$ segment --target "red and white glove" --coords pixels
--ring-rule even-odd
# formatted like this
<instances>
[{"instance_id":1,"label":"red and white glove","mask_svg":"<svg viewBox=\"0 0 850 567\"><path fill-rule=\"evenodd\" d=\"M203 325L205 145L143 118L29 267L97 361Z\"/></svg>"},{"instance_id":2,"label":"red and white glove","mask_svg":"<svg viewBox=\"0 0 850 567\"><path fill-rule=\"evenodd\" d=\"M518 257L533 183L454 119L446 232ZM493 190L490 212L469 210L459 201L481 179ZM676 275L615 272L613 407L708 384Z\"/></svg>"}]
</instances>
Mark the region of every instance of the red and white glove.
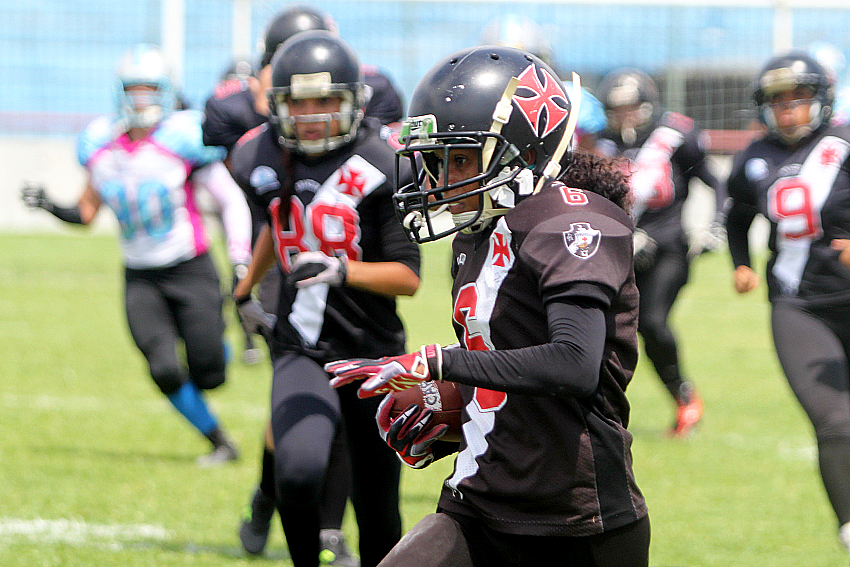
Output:
<instances>
[{"instance_id":1,"label":"red and white glove","mask_svg":"<svg viewBox=\"0 0 850 567\"><path fill-rule=\"evenodd\" d=\"M324 366L325 370L335 376L330 382L331 387L337 388L357 380L367 379L358 391L358 397L365 398L403 390L432 379L442 380L442 351L439 344L423 346L420 351L403 355L376 359L350 359L331 362ZM432 377L429 368L429 363L437 372L437 376Z\"/></svg>"},{"instance_id":2,"label":"red and white glove","mask_svg":"<svg viewBox=\"0 0 850 567\"><path fill-rule=\"evenodd\" d=\"M376 419L381 437L398 455L399 459L405 464L415 469L420 469L429 465L434 459L432 444L443 436L450 427L446 424L439 424L429 428L428 426L433 416L433 410L420 408L418 404L412 404L394 419L389 417L395 401L392 394L388 394L381 403L376 414Z\"/></svg>"}]
</instances>

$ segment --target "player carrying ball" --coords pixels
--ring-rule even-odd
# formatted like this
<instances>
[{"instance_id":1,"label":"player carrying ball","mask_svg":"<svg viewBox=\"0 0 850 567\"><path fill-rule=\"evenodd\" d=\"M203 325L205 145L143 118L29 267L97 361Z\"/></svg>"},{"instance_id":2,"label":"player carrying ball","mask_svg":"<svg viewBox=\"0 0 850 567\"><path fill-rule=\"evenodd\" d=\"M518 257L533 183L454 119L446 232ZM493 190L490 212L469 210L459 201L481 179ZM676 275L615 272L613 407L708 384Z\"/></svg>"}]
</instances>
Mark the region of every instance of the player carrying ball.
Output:
<instances>
[{"instance_id":1,"label":"player carrying ball","mask_svg":"<svg viewBox=\"0 0 850 567\"><path fill-rule=\"evenodd\" d=\"M646 567L650 535L647 507L632 472L628 426L629 406L624 393L637 363L637 294L632 259L632 224L627 182L606 160L568 150L578 105L549 66L529 53L509 47L481 46L456 52L439 62L420 82L413 95L396 162L413 166L415 182L398 187L395 197L397 212L410 239L424 243L453 234L453 323L461 348L423 347L420 352L375 360L346 360L326 365L335 388L362 378L361 398L397 391L423 380L445 380L459 383L464 405L462 442L449 444L429 427L430 411L404 412L389 424L381 413L379 423L387 442L414 468L457 451L453 474L444 482L437 512L420 521L379 565L504 566L548 565ZM433 217L446 210L454 222L446 229Z\"/></svg>"}]
</instances>

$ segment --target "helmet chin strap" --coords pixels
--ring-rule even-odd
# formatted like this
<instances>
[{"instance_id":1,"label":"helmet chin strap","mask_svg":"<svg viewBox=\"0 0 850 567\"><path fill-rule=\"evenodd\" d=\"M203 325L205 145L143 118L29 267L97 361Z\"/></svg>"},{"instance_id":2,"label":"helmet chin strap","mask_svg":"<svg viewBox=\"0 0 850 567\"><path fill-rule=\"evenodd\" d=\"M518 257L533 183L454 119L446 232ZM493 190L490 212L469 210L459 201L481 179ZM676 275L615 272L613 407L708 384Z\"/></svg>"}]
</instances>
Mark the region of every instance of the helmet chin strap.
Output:
<instances>
[{"instance_id":1,"label":"helmet chin strap","mask_svg":"<svg viewBox=\"0 0 850 567\"><path fill-rule=\"evenodd\" d=\"M484 210L480 215L477 222L461 230L462 233L472 233L479 232L489 226L492 220L501 216L507 213L509 209L494 208L492 206ZM453 214L452 219L455 226L459 226L473 219L478 211L470 211L461 213ZM489 201L489 197L485 198Z\"/></svg>"}]
</instances>

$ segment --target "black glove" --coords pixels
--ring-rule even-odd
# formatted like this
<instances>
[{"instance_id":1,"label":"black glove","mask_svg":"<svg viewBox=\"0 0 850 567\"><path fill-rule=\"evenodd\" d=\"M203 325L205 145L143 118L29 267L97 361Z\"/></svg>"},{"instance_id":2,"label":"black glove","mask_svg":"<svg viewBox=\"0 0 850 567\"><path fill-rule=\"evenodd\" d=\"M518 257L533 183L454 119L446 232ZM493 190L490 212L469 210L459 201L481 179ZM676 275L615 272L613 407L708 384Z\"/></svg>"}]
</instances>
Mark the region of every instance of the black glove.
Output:
<instances>
[{"instance_id":1,"label":"black glove","mask_svg":"<svg viewBox=\"0 0 850 567\"><path fill-rule=\"evenodd\" d=\"M260 302L249 295L243 298L234 298L243 328L247 334L260 334L266 337L270 336L277 320L276 315L267 313L264 309Z\"/></svg>"},{"instance_id":2,"label":"black glove","mask_svg":"<svg viewBox=\"0 0 850 567\"><path fill-rule=\"evenodd\" d=\"M51 212L53 204L47 195L44 186L36 183L26 182L21 190L21 197L26 206L32 209L41 208Z\"/></svg>"}]
</instances>

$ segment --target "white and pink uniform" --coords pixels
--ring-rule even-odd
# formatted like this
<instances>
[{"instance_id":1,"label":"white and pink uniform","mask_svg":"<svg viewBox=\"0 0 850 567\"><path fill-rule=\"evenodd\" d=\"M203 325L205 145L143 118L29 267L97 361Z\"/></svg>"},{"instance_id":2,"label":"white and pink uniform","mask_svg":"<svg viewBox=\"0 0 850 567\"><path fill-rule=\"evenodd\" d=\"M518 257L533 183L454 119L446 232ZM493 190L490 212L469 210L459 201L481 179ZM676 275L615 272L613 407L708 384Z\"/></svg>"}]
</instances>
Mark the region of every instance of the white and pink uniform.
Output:
<instances>
[{"instance_id":1,"label":"white and pink uniform","mask_svg":"<svg viewBox=\"0 0 850 567\"><path fill-rule=\"evenodd\" d=\"M250 260L251 226L250 212L243 195L221 161L225 153L224 148L204 146L202 142L201 117L200 112L188 110L174 113L164 119L148 137L138 141L131 141L117 118L103 117L94 120L80 135L77 146L79 162L89 171L91 187L114 212L120 225L121 245L126 267L144 269L172 266L208 251L209 239L196 198L196 185L204 186L220 207L227 241L228 255L233 264L247 264Z\"/></svg>"}]
</instances>

